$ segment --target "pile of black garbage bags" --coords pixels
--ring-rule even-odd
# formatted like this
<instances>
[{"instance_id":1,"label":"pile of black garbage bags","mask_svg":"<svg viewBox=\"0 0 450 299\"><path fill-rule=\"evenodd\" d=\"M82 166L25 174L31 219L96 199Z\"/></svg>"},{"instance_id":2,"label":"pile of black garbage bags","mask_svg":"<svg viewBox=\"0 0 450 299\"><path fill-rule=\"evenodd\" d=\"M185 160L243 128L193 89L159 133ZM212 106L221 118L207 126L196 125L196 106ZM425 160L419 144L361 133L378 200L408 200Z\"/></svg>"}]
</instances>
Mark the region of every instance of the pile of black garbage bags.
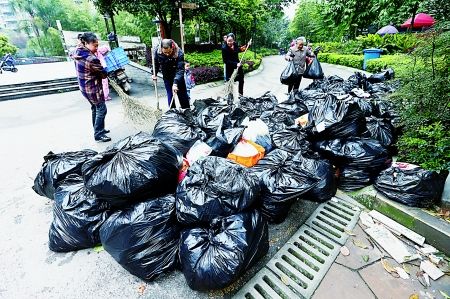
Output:
<instances>
[{"instance_id":1,"label":"pile of black garbage bags","mask_svg":"<svg viewBox=\"0 0 450 299\"><path fill-rule=\"evenodd\" d=\"M397 87L389 82L370 83L364 75L357 73L346 80L334 76L314 81L307 89L292 93L286 101L280 102L271 94L267 93L258 98L241 97L237 104L221 99L196 100L194 109L169 109L154 126L152 134L142 132L119 141L100 153L90 150L45 155L44 163L35 180L33 188L38 194L53 199L53 219L49 232L49 247L52 251L64 252L93 247L100 244L121 266L142 279L151 280L163 273L180 268L192 290L207 290L224 288L235 281L269 250L268 223L282 223L288 215L290 207L298 200L323 202L333 198L337 188L353 190L367 186L377 180L377 188L386 189L387 179L377 179L378 175L389 176L394 143L400 129L398 116L392 104L384 98Z\"/></svg>"}]
</instances>

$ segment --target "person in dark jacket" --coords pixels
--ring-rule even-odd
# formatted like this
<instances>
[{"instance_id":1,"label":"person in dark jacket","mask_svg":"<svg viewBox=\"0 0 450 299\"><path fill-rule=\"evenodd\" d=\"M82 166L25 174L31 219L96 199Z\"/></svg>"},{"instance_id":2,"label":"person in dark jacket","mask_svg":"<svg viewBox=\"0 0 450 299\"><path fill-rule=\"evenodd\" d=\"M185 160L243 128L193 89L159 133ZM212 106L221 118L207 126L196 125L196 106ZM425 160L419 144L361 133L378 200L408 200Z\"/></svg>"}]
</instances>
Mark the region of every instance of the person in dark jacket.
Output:
<instances>
[{"instance_id":1,"label":"person in dark jacket","mask_svg":"<svg viewBox=\"0 0 450 299\"><path fill-rule=\"evenodd\" d=\"M189 108L190 106L184 78L185 67L184 54L175 42L171 39L163 39L161 42L160 47L155 50L153 54L155 57L155 70L152 79L157 80L156 76L161 66L164 82L168 98L169 108L176 108L175 101L173 98L175 92L176 93L180 102L181 108Z\"/></svg>"},{"instance_id":2,"label":"person in dark jacket","mask_svg":"<svg viewBox=\"0 0 450 299\"><path fill-rule=\"evenodd\" d=\"M91 32L86 32L81 37L81 42L77 47L72 57L75 61L78 80L81 93L91 104L92 117L92 121L94 129L94 140L101 142L106 142L111 141L111 138L106 135L110 131L105 129L105 118L107 111L103 90L102 79L106 78L107 74L101 64L99 59L94 54L98 48L98 40L95 34Z\"/></svg>"},{"instance_id":3,"label":"person in dark jacket","mask_svg":"<svg viewBox=\"0 0 450 299\"><path fill-rule=\"evenodd\" d=\"M226 44L222 46L222 57L225 64L226 74L226 82L230 79L234 70L238 67L238 74L235 80L239 82L238 91L241 96L243 95L244 79L244 75L242 66L239 60L239 52L243 52L246 48L250 46L250 43L246 46L239 47L235 41L235 37L233 33L227 34L227 39Z\"/></svg>"}]
</instances>

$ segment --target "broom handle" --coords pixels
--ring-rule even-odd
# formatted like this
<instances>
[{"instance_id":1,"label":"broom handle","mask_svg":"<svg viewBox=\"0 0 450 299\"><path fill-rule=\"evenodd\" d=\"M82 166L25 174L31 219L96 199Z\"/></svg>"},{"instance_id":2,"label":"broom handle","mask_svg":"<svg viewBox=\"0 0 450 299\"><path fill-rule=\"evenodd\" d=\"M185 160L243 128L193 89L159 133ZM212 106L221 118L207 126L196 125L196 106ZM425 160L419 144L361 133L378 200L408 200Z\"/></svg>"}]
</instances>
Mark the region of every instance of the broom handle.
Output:
<instances>
[{"instance_id":1,"label":"broom handle","mask_svg":"<svg viewBox=\"0 0 450 299\"><path fill-rule=\"evenodd\" d=\"M156 80L152 80L154 81L155 92L157 103L157 109L160 110L159 101L157 86L157 84ZM155 52L157 51L152 51L152 71L154 76L156 74L155 69Z\"/></svg>"},{"instance_id":2,"label":"broom handle","mask_svg":"<svg viewBox=\"0 0 450 299\"><path fill-rule=\"evenodd\" d=\"M243 59L247 51L250 46L246 46L246 48L243 55L242 56L239 63L242 64ZM252 42L252 37L247 44L247 45Z\"/></svg>"}]
</instances>

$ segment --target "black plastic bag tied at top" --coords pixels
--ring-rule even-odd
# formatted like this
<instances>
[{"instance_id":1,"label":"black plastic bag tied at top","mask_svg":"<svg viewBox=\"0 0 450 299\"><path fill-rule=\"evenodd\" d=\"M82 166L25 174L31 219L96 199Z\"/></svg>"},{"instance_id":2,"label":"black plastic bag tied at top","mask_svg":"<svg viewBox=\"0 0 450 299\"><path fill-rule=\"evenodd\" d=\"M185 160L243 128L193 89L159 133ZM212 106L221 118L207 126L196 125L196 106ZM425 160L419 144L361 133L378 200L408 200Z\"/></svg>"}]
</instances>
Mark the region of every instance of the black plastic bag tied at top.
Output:
<instances>
[{"instance_id":1,"label":"black plastic bag tied at top","mask_svg":"<svg viewBox=\"0 0 450 299\"><path fill-rule=\"evenodd\" d=\"M113 213L102 226L100 230L100 234L101 242L104 248L119 264L132 274L144 280L152 280L157 276L163 273L173 270L177 265L177 259L179 243L179 228L176 223L175 212L175 200L173 195L167 195L162 197L152 199L142 202L123 210Z\"/></svg>"},{"instance_id":2,"label":"black plastic bag tied at top","mask_svg":"<svg viewBox=\"0 0 450 299\"><path fill-rule=\"evenodd\" d=\"M296 199L315 187L319 183L320 178L306 170L298 167L294 160L294 155L288 152L278 149L272 151L251 168L251 171L258 176L262 188L261 195L262 206L261 209L262 213L268 218L270 222L279 223L283 221L287 216L290 207Z\"/></svg>"},{"instance_id":3,"label":"black plastic bag tied at top","mask_svg":"<svg viewBox=\"0 0 450 299\"><path fill-rule=\"evenodd\" d=\"M109 202L112 205L118 207L125 207L133 203L155 197L175 192L178 182L178 175L182 165L182 157L180 152L173 147L145 133L139 133L139 134L129 137L119 142L108 150L97 155L92 158L83 165L82 171L86 187L97 195L99 199Z\"/></svg>"},{"instance_id":4,"label":"black plastic bag tied at top","mask_svg":"<svg viewBox=\"0 0 450 299\"><path fill-rule=\"evenodd\" d=\"M220 289L228 286L235 281L258 260L267 253L269 247L267 222L257 210L241 213L225 217L216 218L212 220L209 228L195 228L182 231L180 243L180 259L183 273L189 286L195 290L207 290Z\"/></svg>"},{"instance_id":5,"label":"black plastic bag tied at top","mask_svg":"<svg viewBox=\"0 0 450 299\"><path fill-rule=\"evenodd\" d=\"M392 164L392 166L380 173L373 186L380 192L390 199L409 206L418 207L429 207L440 201L446 179L448 175L448 171L443 171L440 173L423 169L418 166L411 164L398 162Z\"/></svg>"},{"instance_id":6,"label":"black plastic bag tied at top","mask_svg":"<svg viewBox=\"0 0 450 299\"><path fill-rule=\"evenodd\" d=\"M180 151L184 156L193 144L198 140L205 140L206 135L197 124L196 119L193 113L190 109L170 109L162 115L155 125L152 135L157 138L171 145Z\"/></svg>"},{"instance_id":7,"label":"black plastic bag tied at top","mask_svg":"<svg viewBox=\"0 0 450 299\"><path fill-rule=\"evenodd\" d=\"M177 203L176 208L178 221L186 225L208 223L217 216L227 216L244 211L249 209L259 197L260 193L260 188L257 177L247 168L230 160L218 157L213 157L209 156L199 160L190 167L186 176L177 188L176 199Z\"/></svg>"},{"instance_id":8,"label":"black plastic bag tied at top","mask_svg":"<svg viewBox=\"0 0 450 299\"><path fill-rule=\"evenodd\" d=\"M50 199L53 199L55 190L62 181L71 174L77 174L81 175L81 167L87 160L97 154L97 152L92 150L81 150L83 151L66 152L55 154L53 152L49 152L44 158L44 162L34 181L34 185L32 188L37 194L44 196Z\"/></svg>"}]
</instances>

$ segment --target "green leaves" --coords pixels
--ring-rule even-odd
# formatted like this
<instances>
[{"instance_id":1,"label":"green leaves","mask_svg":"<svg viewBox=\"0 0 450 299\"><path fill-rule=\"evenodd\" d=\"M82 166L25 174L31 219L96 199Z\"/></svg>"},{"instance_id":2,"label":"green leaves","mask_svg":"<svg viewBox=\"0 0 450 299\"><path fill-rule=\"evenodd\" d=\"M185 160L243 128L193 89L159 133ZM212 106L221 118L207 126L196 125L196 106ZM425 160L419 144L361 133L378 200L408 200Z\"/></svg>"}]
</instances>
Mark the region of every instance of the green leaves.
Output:
<instances>
[{"instance_id":1,"label":"green leaves","mask_svg":"<svg viewBox=\"0 0 450 299\"><path fill-rule=\"evenodd\" d=\"M7 37L1 34L0 35L0 57L2 57L7 53L15 54L17 52L17 48L14 45L10 44Z\"/></svg>"}]
</instances>

